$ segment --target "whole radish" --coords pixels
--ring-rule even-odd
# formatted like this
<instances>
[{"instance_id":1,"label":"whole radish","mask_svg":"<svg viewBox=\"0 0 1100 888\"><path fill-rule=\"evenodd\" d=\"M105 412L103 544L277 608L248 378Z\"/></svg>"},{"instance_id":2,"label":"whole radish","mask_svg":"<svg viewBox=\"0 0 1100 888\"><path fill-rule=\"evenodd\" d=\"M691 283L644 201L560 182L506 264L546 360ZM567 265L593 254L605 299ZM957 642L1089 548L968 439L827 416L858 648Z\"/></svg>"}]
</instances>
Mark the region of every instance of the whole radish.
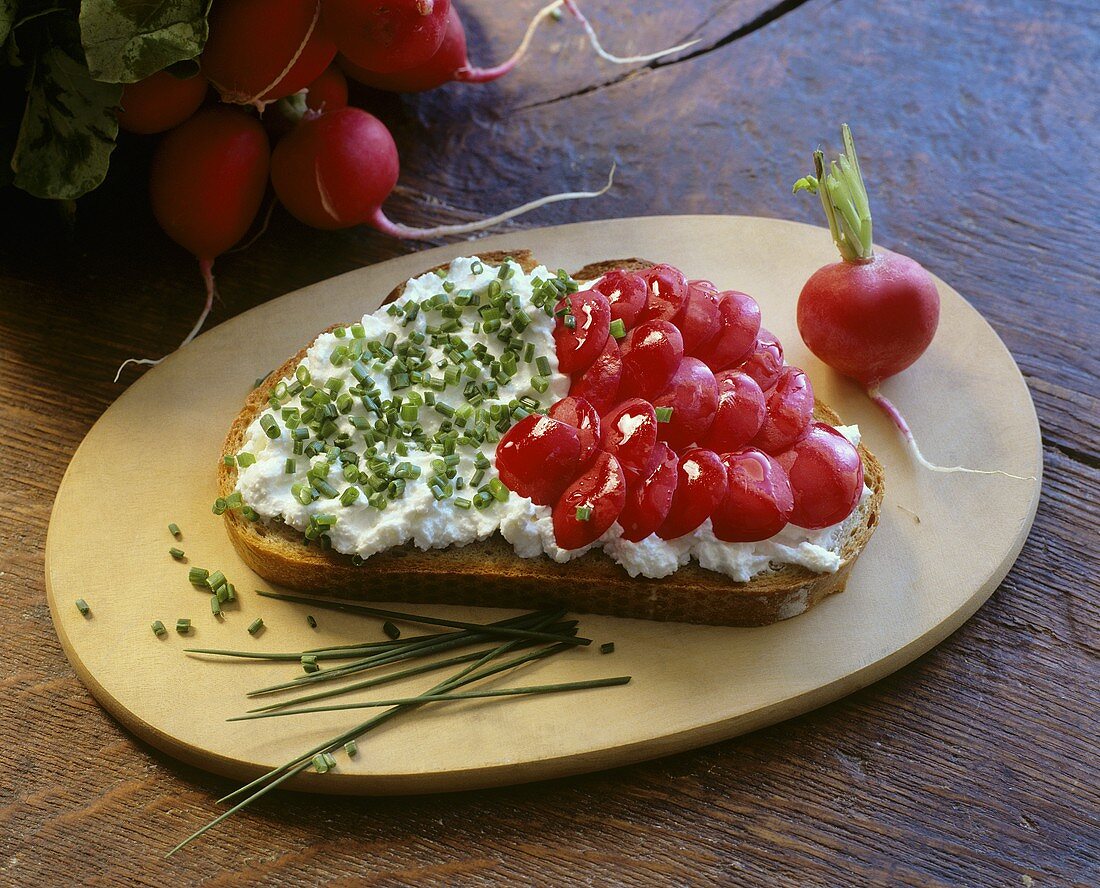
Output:
<instances>
[{"instance_id":1,"label":"whole radish","mask_svg":"<svg viewBox=\"0 0 1100 888\"><path fill-rule=\"evenodd\" d=\"M272 156L271 179L280 202L299 220L317 228L336 229L365 224L392 236L415 240L468 233L486 228L541 206L561 200L594 197L604 193L610 185L597 192L575 192L547 196L487 219L470 223L422 229L409 227L390 221L383 212L382 204L396 185L399 171L397 148L390 133L382 122L365 111L352 107L347 107L321 115L308 111L292 132L280 140Z\"/></svg>"},{"instance_id":2,"label":"whole radish","mask_svg":"<svg viewBox=\"0 0 1100 888\"><path fill-rule=\"evenodd\" d=\"M208 91L208 82L203 76L197 75L187 78L179 78L163 69L142 80L124 85L119 109L116 115L120 127L129 132L140 134L160 133L181 124L197 111Z\"/></svg>"},{"instance_id":3,"label":"whole radish","mask_svg":"<svg viewBox=\"0 0 1100 888\"><path fill-rule=\"evenodd\" d=\"M325 26L334 37L341 53L355 64L368 70L384 73L410 68L427 61L438 49L444 37L451 0L323 0L323 18Z\"/></svg>"},{"instance_id":4,"label":"whole radish","mask_svg":"<svg viewBox=\"0 0 1100 888\"><path fill-rule=\"evenodd\" d=\"M457 9L452 5L447 16L442 40L431 56L411 66L385 71L369 63L360 64L342 49L340 64L349 77L370 87L391 92L416 93L436 88L450 82L485 83L498 79L513 70L525 55L538 25L566 5L566 0L554 0L536 12L530 21L520 44L511 57L496 66L481 68L471 65L467 55L467 44L465 30ZM644 56L618 57L606 53L600 45L593 30L574 3L569 7L584 26L592 44L605 59L620 64L642 63L681 50L692 44L686 44Z\"/></svg>"},{"instance_id":5,"label":"whole radish","mask_svg":"<svg viewBox=\"0 0 1100 888\"><path fill-rule=\"evenodd\" d=\"M214 260L241 239L257 215L267 183L270 155L267 135L258 120L241 111L225 107L214 107L200 112L166 135L159 144L153 158L150 181L150 197L154 215L166 234L197 257L206 288L206 302L198 321L180 345L185 345L197 335L210 311L216 290L212 272ZM132 358L128 363L157 364L157 360Z\"/></svg>"},{"instance_id":6,"label":"whole radish","mask_svg":"<svg viewBox=\"0 0 1100 888\"><path fill-rule=\"evenodd\" d=\"M328 67L312 82L306 87L306 106L311 110L318 112L333 111L348 105L348 85L346 77L334 63Z\"/></svg>"},{"instance_id":7,"label":"whole radish","mask_svg":"<svg viewBox=\"0 0 1100 888\"><path fill-rule=\"evenodd\" d=\"M895 406L878 391L881 382L911 366L930 345L938 325L940 305L938 290L929 273L913 259L885 250L872 248L872 224L867 193L850 129L845 123L842 127L844 150L826 171L823 151L814 151L815 174L796 181L793 192L805 190L819 195L841 260L817 270L804 285L798 300L797 321L800 334L811 351L826 364L861 383L871 398L895 423L917 461L926 468L941 472L1008 473L933 465L923 456L907 423Z\"/></svg>"},{"instance_id":8,"label":"whole radish","mask_svg":"<svg viewBox=\"0 0 1100 888\"><path fill-rule=\"evenodd\" d=\"M266 104L300 91L317 78L332 63L337 49L321 25L321 0L218 0L209 16L209 36L200 60L203 73L218 91L225 102L252 105L262 109Z\"/></svg>"}]
</instances>

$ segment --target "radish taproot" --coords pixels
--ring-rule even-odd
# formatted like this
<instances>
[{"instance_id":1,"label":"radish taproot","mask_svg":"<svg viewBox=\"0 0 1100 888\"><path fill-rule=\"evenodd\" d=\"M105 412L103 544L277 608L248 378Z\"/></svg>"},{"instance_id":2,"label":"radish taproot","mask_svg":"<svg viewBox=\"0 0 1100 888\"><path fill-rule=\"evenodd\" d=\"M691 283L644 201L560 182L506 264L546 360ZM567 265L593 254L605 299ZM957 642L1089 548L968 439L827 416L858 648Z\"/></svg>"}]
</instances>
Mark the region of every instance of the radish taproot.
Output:
<instances>
[{"instance_id":1,"label":"radish taproot","mask_svg":"<svg viewBox=\"0 0 1100 888\"><path fill-rule=\"evenodd\" d=\"M278 198L292 215L309 225L323 229L338 229L364 224L398 238L417 240L463 234L481 230L547 204L563 200L595 197L604 194L613 182L611 177L603 189L593 192L572 192L546 196L492 217L474 222L430 228L414 228L390 221L381 206L396 185L399 169L397 149L390 132L381 121L361 109L346 107L327 114L307 112L296 128L278 143L272 156L271 177Z\"/></svg>"},{"instance_id":2,"label":"radish taproot","mask_svg":"<svg viewBox=\"0 0 1100 888\"><path fill-rule=\"evenodd\" d=\"M206 302L198 320L179 347L196 337L211 309L216 289L212 272L214 260L242 238L257 215L267 183L270 153L268 138L259 121L240 110L216 106L198 113L163 137L154 155L150 175L150 197L154 215L166 234L198 258L200 269L206 288ZM129 359L119 368L119 372L129 363L158 364L160 359Z\"/></svg>"},{"instance_id":3,"label":"radish taproot","mask_svg":"<svg viewBox=\"0 0 1100 888\"><path fill-rule=\"evenodd\" d=\"M218 0L210 14L208 39L200 59L202 72L218 91L224 102L254 106L261 110L266 104L298 92L319 77L335 58L336 46L321 25L321 0Z\"/></svg>"},{"instance_id":4,"label":"radish taproot","mask_svg":"<svg viewBox=\"0 0 1100 888\"><path fill-rule=\"evenodd\" d=\"M124 85L119 109L115 114L121 129L138 134L153 134L163 132L181 124L196 112L206 96L209 84L200 73L184 79L177 77L163 69L144 79Z\"/></svg>"},{"instance_id":5,"label":"radish taproot","mask_svg":"<svg viewBox=\"0 0 1100 888\"><path fill-rule=\"evenodd\" d=\"M414 67L428 61L436 52L444 39L451 5L449 0L324 0L322 17L326 29L334 38L341 54L361 68L381 73L388 73Z\"/></svg>"},{"instance_id":6,"label":"radish taproot","mask_svg":"<svg viewBox=\"0 0 1100 888\"><path fill-rule=\"evenodd\" d=\"M560 14L561 8L567 6L582 24L592 45L603 58L618 64L634 64L653 60L688 48L694 41L646 55L627 57L614 56L603 50L593 29L576 5L565 0L554 0L534 13L517 49L508 59L497 65L484 68L473 66L468 59L466 33L457 9L452 5L447 16L442 40L432 56L413 65L397 70L383 71L374 63L361 64L341 47L340 65L350 78L373 88L392 92L415 93L430 90L451 82L486 83L499 79L515 68L526 54L535 32L542 21Z\"/></svg>"},{"instance_id":7,"label":"radish taproot","mask_svg":"<svg viewBox=\"0 0 1100 888\"><path fill-rule=\"evenodd\" d=\"M880 383L911 366L926 350L934 336L939 322L940 298L932 276L915 260L886 250L872 248L872 224L868 197L850 129L845 123L842 127L843 153L826 169L822 150L814 151L815 174L798 180L792 189L819 195L841 261L822 267L808 279L798 298L797 319L799 331L808 348L827 365L860 383L874 403L883 410L899 430L916 461L931 471L1005 475L1022 480L1035 480L995 470L979 470L960 466L946 467L933 464L924 457L903 415L879 390Z\"/></svg>"}]
</instances>

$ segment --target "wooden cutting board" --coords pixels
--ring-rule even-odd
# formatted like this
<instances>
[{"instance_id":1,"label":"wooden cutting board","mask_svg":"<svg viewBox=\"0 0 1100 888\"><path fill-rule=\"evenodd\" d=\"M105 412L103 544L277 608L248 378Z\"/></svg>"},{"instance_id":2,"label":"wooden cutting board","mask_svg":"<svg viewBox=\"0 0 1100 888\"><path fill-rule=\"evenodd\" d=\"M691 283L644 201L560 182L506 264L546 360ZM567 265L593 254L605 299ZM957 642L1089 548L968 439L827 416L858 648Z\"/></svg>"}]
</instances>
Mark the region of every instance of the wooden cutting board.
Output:
<instances>
[{"instance_id":1,"label":"wooden cutting board","mask_svg":"<svg viewBox=\"0 0 1100 888\"><path fill-rule=\"evenodd\" d=\"M48 597L58 636L78 675L105 708L139 737L182 760L235 778L250 779L365 718L359 711L228 724L224 720L249 708L244 692L302 674L297 664L215 660L183 654L185 646L287 651L383 637L377 620L314 609L318 628L308 627L302 606L258 598L253 588L270 588L244 567L211 509L222 437L256 378L279 364L322 328L372 311L396 283L455 256L528 247L551 268L574 269L603 258L637 256L674 263L688 274L751 293L761 304L765 325L782 339L789 362L806 368L819 395L863 430L865 441L886 466L887 492L879 528L852 574L847 590L804 615L761 630L707 627L584 616L583 634L617 646L611 656L584 648L526 668L496 686L631 674L629 686L523 699L437 704L393 720L363 740L360 755L327 774L302 774L290 787L313 791L370 794L458 790L539 779L620 765L707 744L806 712L883 677L922 654L960 626L998 586L1019 553L1034 518L1041 483L994 476L942 475L915 468L893 428L857 388L810 356L796 333L795 304L801 285L816 268L836 258L826 230L784 221L745 217L686 216L614 220L530 230L434 249L342 275L262 305L204 334L135 382L97 422L75 454L56 496L45 553ZM942 464L994 468L1039 479L1042 469L1039 427L1026 385L1010 355L989 325L950 287L940 281L941 326L929 351L883 390L905 413L927 456ZM239 605L219 621L166 550L182 547L193 564L222 569L241 592ZM375 690L374 699L423 690L443 677L432 674ZM419 611L485 622L506 613L440 606ZM182 637L173 628L178 617L190 617L195 629ZM254 639L245 628L261 615L267 630ZM158 640L149 626L162 619L170 633ZM184 533L177 544L165 527L174 520ZM80 596L92 607L86 618L73 605Z\"/></svg>"}]
</instances>

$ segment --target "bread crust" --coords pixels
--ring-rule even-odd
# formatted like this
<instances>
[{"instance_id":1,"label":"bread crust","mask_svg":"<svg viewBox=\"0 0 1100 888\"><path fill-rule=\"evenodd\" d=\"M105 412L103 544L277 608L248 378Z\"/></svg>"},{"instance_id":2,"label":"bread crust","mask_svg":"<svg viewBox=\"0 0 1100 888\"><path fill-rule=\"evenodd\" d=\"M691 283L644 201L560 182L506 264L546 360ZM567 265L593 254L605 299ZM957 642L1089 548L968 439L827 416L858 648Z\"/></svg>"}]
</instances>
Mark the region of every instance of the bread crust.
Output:
<instances>
[{"instance_id":1,"label":"bread crust","mask_svg":"<svg viewBox=\"0 0 1100 888\"><path fill-rule=\"evenodd\" d=\"M847 521L839 570L820 574L789 563L741 583L691 562L664 579L632 578L599 548L563 565L543 556L523 560L500 535L457 548L419 550L411 543L375 555L358 565L347 555L303 545L301 533L279 522L248 521L238 513L226 512L224 518L232 544L250 568L270 583L309 593L373 600L521 608L561 605L572 611L656 620L739 626L763 626L800 614L833 593L843 591L852 568L877 526L885 486L881 463L861 444L865 481L871 492ZM250 394L224 440L223 456L239 452L248 427L267 405L266 386L262 384ZM591 280L614 268L639 269L654 264L633 258L589 264L573 275L577 280ZM481 254L482 261L495 264L510 256L529 272L538 265L528 251ZM222 462L219 466L218 495L226 498L235 488L237 469ZM308 350L308 345L266 377L275 380L291 375ZM827 405L817 401L814 416L836 426L841 420ZM400 297L403 283L390 292L387 302Z\"/></svg>"}]
</instances>

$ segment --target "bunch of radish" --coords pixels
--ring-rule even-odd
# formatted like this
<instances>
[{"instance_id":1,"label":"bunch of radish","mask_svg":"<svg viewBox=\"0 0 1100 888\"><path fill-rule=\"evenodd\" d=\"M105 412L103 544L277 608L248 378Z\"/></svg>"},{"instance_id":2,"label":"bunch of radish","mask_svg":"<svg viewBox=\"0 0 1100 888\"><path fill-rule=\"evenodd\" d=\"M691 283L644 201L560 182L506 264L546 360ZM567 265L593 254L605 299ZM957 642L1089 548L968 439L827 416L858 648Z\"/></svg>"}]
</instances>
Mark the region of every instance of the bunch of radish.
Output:
<instances>
[{"instance_id":1,"label":"bunch of radish","mask_svg":"<svg viewBox=\"0 0 1100 888\"><path fill-rule=\"evenodd\" d=\"M503 213L468 224L415 228L390 221L381 207L399 180L399 154L390 132L378 118L349 104L346 74L376 89L415 93L453 81L485 84L511 71L526 52L538 23L566 8L581 22L600 56L620 64L643 61L684 48L677 46L649 56L620 58L605 52L573 0L555 0L537 12L514 56L494 68L476 68L469 63L461 18L450 0L215 0L209 16L209 36L195 76L180 80L165 70L125 87L118 115L120 128L139 134L165 133L154 155L150 187L153 212L168 235L197 258L206 284L206 305L184 345L197 334L210 310L215 293L213 261L240 241L256 221L270 178L277 200L300 221L323 230L365 225L402 239L424 239L475 232L552 202L598 196L610 188L545 196ZM206 105L211 85L221 104Z\"/></svg>"}]
</instances>

